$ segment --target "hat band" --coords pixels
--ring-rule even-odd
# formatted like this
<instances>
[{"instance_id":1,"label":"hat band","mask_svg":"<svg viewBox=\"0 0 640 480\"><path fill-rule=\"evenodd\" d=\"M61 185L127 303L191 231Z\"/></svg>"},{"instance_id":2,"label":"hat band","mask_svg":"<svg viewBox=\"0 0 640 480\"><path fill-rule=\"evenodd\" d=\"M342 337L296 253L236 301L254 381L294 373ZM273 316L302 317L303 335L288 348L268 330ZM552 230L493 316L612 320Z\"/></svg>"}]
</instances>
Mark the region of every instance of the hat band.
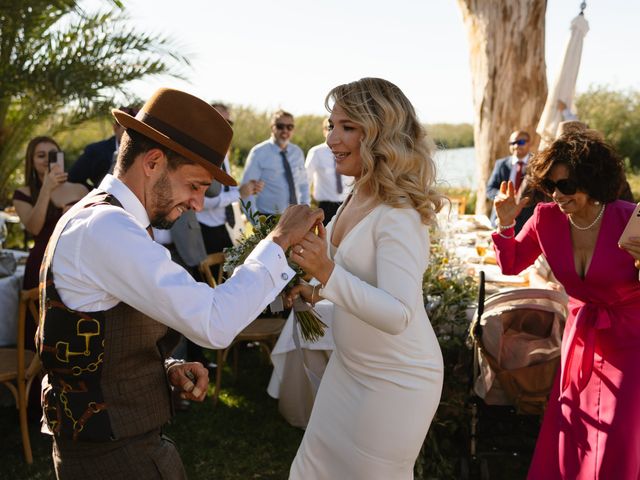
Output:
<instances>
[{"instance_id":1,"label":"hat band","mask_svg":"<svg viewBox=\"0 0 640 480\"><path fill-rule=\"evenodd\" d=\"M136 117L137 119L165 135L185 148L208 160L216 166L220 168L225 156L214 150L190 136L159 119L145 112L140 111Z\"/></svg>"}]
</instances>

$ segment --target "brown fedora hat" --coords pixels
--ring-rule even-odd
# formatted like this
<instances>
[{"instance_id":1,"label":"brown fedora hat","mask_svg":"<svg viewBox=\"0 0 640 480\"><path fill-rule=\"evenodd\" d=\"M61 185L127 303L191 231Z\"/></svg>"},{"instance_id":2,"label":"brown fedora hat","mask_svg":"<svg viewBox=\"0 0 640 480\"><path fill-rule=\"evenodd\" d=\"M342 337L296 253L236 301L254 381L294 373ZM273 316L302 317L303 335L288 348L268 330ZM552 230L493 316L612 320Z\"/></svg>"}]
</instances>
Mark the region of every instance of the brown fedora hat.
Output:
<instances>
[{"instance_id":1,"label":"brown fedora hat","mask_svg":"<svg viewBox=\"0 0 640 480\"><path fill-rule=\"evenodd\" d=\"M213 174L214 178L224 185L237 185L236 181L220 168L230 145L233 134L231 126L215 109L201 99L181 91L163 88L155 92L134 117L123 111L117 109L111 110L117 122L125 128L129 128L169 148L178 154L201 165Z\"/></svg>"}]
</instances>

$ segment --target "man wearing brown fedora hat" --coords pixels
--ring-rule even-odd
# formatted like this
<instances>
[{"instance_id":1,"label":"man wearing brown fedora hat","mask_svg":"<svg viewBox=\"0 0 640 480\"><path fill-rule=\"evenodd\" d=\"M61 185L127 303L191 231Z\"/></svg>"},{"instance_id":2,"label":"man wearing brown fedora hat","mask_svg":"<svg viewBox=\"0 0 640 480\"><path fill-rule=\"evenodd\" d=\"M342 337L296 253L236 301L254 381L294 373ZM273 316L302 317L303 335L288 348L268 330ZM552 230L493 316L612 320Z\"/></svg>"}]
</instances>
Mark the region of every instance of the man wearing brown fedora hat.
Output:
<instances>
[{"instance_id":1,"label":"man wearing brown fedora hat","mask_svg":"<svg viewBox=\"0 0 640 480\"><path fill-rule=\"evenodd\" d=\"M214 290L193 280L186 270L171 261L166 250L150 237L151 227L169 228L183 211L202 208L204 193L214 178L226 186L236 184L220 167L232 137L231 127L208 103L178 90L159 89L134 117L116 109L112 114L125 129L114 174L106 176L99 186L68 211L58 223L47 247L40 280L42 310L37 338L38 349L46 375L43 384L44 429L53 435L53 460L58 479L185 478L185 472L175 446L161 435L161 428L171 417L170 388L178 389L186 399L203 401L208 383L208 371L199 363L179 363L168 358L180 334L208 348L223 348L273 300L295 273L287 266L285 252L323 218L323 213L298 204L286 210L274 231L259 244L229 280Z\"/></svg>"}]
</instances>

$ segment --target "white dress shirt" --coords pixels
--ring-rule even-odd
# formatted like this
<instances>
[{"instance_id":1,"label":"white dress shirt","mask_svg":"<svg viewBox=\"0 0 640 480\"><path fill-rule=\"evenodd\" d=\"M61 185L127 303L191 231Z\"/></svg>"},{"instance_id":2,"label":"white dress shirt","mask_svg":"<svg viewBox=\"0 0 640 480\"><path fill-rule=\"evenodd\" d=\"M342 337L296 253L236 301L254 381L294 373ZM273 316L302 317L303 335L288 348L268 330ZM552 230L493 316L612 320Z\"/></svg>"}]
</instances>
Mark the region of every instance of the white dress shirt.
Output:
<instances>
[{"instance_id":1,"label":"white dress shirt","mask_svg":"<svg viewBox=\"0 0 640 480\"><path fill-rule=\"evenodd\" d=\"M148 214L141 202L125 184L108 174L101 183L98 189L111 193L120 201L123 207L103 205L86 208L70 219L59 239L52 261L52 270L56 287L65 305L72 309L84 312L108 310L122 301L156 320L182 333L197 344L210 348L225 348L241 330L255 319L286 285L295 273L289 267L283 250L274 242L262 241L227 281L214 289L203 283L197 283L186 270L170 260L168 251L150 238L145 229L149 222Z\"/></svg>"},{"instance_id":2,"label":"white dress shirt","mask_svg":"<svg viewBox=\"0 0 640 480\"><path fill-rule=\"evenodd\" d=\"M335 157L330 148L326 143L312 147L308 152L305 165L309 182L313 191L313 196L316 201L343 202L348 194L353 177L348 177L341 175L342 193L338 193L337 189Z\"/></svg>"},{"instance_id":3,"label":"white dress shirt","mask_svg":"<svg viewBox=\"0 0 640 480\"><path fill-rule=\"evenodd\" d=\"M240 192L238 187L234 186L230 186L227 192L223 186L217 196L213 197L205 197L203 209L195 214L198 222L211 227L215 227L223 225L226 223L225 208L235 202L239 201L240 197ZM228 155L226 155L224 161L225 171L230 173L230 167Z\"/></svg>"}]
</instances>

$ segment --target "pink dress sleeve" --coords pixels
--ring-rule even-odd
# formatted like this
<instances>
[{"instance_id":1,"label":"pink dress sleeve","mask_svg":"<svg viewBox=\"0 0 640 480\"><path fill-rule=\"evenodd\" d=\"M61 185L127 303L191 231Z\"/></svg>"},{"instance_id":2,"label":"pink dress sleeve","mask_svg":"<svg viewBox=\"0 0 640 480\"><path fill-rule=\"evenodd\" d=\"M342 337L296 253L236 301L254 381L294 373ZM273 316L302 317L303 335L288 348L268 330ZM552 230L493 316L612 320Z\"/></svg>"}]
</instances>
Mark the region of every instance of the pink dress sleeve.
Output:
<instances>
[{"instance_id":1,"label":"pink dress sleeve","mask_svg":"<svg viewBox=\"0 0 640 480\"><path fill-rule=\"evenodd\" d=\"M514 236L514 229L505 230L500 233L496 232L492 234L493 243L496 254L497 262L501 269L503 274L510 275L517 275L528 267L533 264L542 251L540 245L537 230L540 219L540 209L537 205L531 218L527 221L518 235L513 238L504 238Z\"/></svg>"}]
</instances>

